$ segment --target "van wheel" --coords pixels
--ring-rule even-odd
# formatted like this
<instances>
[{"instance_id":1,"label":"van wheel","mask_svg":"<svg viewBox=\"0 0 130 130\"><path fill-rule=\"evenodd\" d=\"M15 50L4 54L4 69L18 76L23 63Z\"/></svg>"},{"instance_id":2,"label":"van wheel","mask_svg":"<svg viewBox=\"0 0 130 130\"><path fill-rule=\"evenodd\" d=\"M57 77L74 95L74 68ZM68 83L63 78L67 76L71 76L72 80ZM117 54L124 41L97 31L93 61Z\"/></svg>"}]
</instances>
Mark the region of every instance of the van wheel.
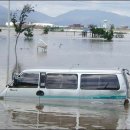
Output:
<instances>
[{"instance_id":1,"label":"van wheel","mask_svg":"<svg viewBox=\"0 0 130 130\"><path fill-rule=\"evenodd\" d=\"M39 89L36 93L37 96L44 96L44 92L40 90Z\"/></svg>"}]
</instances>

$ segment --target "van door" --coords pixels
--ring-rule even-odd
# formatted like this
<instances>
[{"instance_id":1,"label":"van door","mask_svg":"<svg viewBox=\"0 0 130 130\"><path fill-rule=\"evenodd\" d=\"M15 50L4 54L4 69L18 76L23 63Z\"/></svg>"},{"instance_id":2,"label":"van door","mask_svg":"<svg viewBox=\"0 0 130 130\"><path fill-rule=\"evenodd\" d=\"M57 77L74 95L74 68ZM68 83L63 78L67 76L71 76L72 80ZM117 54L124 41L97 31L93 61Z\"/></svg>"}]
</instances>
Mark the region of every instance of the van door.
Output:
<instances>
[{"instance_id":1,"label":"van door","mask_svg":"<svg viewBox=\"0 0 130 130\"><path fill-rule=\"evenodd\" d=\"M21 73L17 78L16 80L15 78L13 85L8 87L6 95L8 97L17 97L21 98L30 97L36 97L36 93L38 89L39 75L39 73L29 72L23 72L25 73Z\"/></svg>"},{"instance_id":2,"label":"van door","mask_svg":"<svg viewBox=\"0 0 130 130\"><path fill-rule=\"evenodd\" d=\"M43 98L48 100L52 102L57 101L59 103L61 101L65 101L63 102L68 101L66 102L72 101L72 100L77 102L79 97L78 88L78 75L76 74L70 74L54 73L49 73L45 75L47 76L46 77L45 88L42 88L43 92L44 90L44 94Z\"/></svg>"},{"instance_id":3,"label":"van door","mask_svg":"<svg viewBox=\"0 0 130 130\"><path fill-rule=\"evenodd\" d=\"M43 96L44 96L45 87L46 79L46 73L44 72L40 72L40 78L39 85L39 89L36 93L36 95L40 97Z\"/></svg>"}]
</instances>

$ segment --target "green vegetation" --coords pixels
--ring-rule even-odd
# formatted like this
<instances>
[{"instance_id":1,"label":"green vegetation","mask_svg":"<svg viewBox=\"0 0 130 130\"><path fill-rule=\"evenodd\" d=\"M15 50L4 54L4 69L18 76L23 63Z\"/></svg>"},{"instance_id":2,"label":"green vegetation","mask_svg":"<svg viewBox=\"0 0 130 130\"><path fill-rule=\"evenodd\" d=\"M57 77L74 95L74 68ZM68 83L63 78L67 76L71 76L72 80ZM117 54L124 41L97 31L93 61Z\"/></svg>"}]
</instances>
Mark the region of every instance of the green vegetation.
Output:
<instances>
[{"instance_id":1,"label":"green vegetation","mask_svg":"<svg viewBox=\"0 0 130 130\"><path fill-rule=\"evenodd\" d=\"M13 24L15 29L16 35L15 50L16 64L16 69L17 67L17 45L20 34L24 32L25 31L26 31L30 28L32 28L32 26L25 26L26 24L26 20L28 16L29 13L34 12L33 6L32 8L31 5L27 4L26 6L25 4L21 12L19 17L17 16L18 12L16 12L12 14L11 15L11 21ZM16 70L17 72L17 69Z\"/></svg>"},{"instance_id":2,"label":"green vegetation","mask_svg":"<svg viewBox=\"0 0 130 130\"><path fill-rule=\"evenodd\" d=\"M109 29L111 30L105 31L105 32L103 36L104 39L107 39L107 41L111 41L114 35L113 34L113 30Z\"/></svg>"},{"instance_id":3,"label":"green vegetation","mask_svg":"<svg viewBox=\"0 0 130 130\"><path fill-rule=\"evenodd\" d=\"M95 37L102 38L106 39L107 41L111 41L114 35L113 34L113 28L112 27L108 30L107 30L103 28L97 28L94 26L90 26L90 30L92 33L92 37L95 38Z\"/></svg>"},{"instance_id":4,"label":"green vegetation","mask_svg":"<svg viewBox=\"0 0 130 130\"><path fill-rule=\"evenodd\" d=\"M53 27L47 26L43 28L43 34L48 34L49 31L54 32L64 32L64 29L61 27Z\"/></svg>"},{"instance_id":5,"label":"green vegetation","mask_svg":"<svg viewBox=\"0 0 130 130\"><path fill-rule=\"evenodd\" d=\"M102 28L94 28L94 26L91 30L92 34L92 37L95 37L93 38L98 37L103 38L104 33L105 35L105 30Z\"/></svg>"},{"instance_id":6,"label":"green vegetation","mask_svg":"<svg viewBox=\"0 0 130 130\"><path fill-rule=\"evenodd\" d=\"M48 34L50 26L49 28L48 26L43 29L43 34Z\"/></svg>"},{"instance_id":7,"label":"green vegetation","mask_svg":"<svg viewBox=\"0 0 130 130\"><path fill-rule=\"evenodd\" d=\"M27 40L28 38L28 40L32 39L33 35L33 28L28 28L24 33L24 34Z\"/></svg>"}]
</instances>

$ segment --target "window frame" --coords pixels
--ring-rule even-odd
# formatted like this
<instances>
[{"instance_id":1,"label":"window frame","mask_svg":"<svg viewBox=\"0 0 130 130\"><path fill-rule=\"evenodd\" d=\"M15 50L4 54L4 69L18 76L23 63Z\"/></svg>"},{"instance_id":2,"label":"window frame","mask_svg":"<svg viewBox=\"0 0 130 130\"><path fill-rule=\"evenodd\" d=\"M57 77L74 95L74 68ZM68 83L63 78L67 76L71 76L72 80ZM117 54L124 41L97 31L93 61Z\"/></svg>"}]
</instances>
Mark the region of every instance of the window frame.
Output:
<instances>
[{"instance_id":1,"label":"window frame","mask_svg":"<svg viewBox=\"0 0 130 130\"><path fill-rule=\"evenodd\" d=\"M119 90L120 89L120 84L118 77L116 74L82 74L80 75L80 88L81 90ZM95 75L96 76L97 75L98 78L98 76L101 77L101 80L102 80L102 76L109 76L110 77L110 76L116 76L114 77L114 81L116 79L116 85L115 85L115 88L107 88L108 85L109 85L109 81L107 85L107 82L106 82L106 86L104 86L104 88L101 87L101 88L99 86L101 86L99 85L99 86L98 85L97 86L93 88L91 86L90 87L89 86L88 87L82 87L82 76L85 75L87 76L87 75ZM101 81L99 82L99 79L98 81L100 84L103 83ZM107 78L106 78L107 79ZM87 86L87 85L86 85ZM106 88L105 88L106 87Z\"/></svg>"},{"instance_id":2,"label":"window frame","mask_svg":"<svg viewBox=\"0 0 130 130\"><path fill-rule=\"evenodd\" d=\"M35 73L35 72L23 72L18 75L17 79L16 79L18 81L18 83L21 81L18 79L21 78L23 74L34 74L38 76L37 83L26 83L26 82L25 83L23 82L23 83L21 82L21 84L15 84L15 81L13 82L13 86L11 86L10 88L30 88L31 89L31 88L38 88L39 87L39 72L38 73ZM25 77L22 77L25 78ZM32 78L33 79L34 77ZM18 80L19 80L19 81Z\"/></svg>"},{"instance_id":3,"label":"window frame","mask_svg":"<svg viewBox=\"0 0 130 130\"><path fill-rule=\"evenodd\" d=\"M74 90L78 89L78 74L74 73L47 73L46 76L46 81L45 88L48 89L57 89L55 90L59 89L62 90L63 89L70 90ZM64 78L64 75L69 75L74 76L72 75L76 76L76 80L74 81L77 81L75 87L73 88L67 88L69 87L65 88L64 87L62 88L58 87L60 88L56 87L57 88L51 88L47 87L47 76L52 74L53 75L62 75ZM63 82L62 85L64 84Z\"/></svg>"}]
</instances>

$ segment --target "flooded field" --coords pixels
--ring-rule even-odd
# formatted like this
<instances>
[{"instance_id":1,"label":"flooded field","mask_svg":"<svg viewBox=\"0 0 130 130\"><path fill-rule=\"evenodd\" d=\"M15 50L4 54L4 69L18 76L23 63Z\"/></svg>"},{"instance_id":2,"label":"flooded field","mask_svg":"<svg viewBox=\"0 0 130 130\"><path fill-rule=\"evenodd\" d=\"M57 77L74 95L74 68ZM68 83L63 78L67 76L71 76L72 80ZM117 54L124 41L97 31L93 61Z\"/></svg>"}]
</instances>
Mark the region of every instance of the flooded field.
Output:
<instances>
[{"instance_id":1,"label":"flooded field","mask_svg":"<svg viewBox=\"0 0 130 130\"><path fill-rule=\"evenodd\" d=\"M24 39L24 35L20 36L17 48L18 60L19 65L21 71L25 69L36 68L62 68L73 69L71 68L80 69L111 69L126 68L130 69L130 34L126 34L125 38L119 39L114 38L112 42L107 42L103 40L99 39L84 38L78 33L74 34L69 32L58 32L60 33L51 32L47 35L43 35L41 30L35 30L33 40L29 41ZM130 129L130 108L126 109L121 105L115 105L111 106L110 104L102 105L104 104L88 104L84 107L76 106L78 107L57 106L55 105L51 106L43 104L39 108L36 103L24 103L1 101L0 104L0 124L1 128L9 129L12 128L26 128L35 129L39 128L44 129L103 129ZM0 33L0 90L4 90L6 81L7 61L7 44L8 34L7 30L3 30ZM9 66L10 72L10 80L15 64L14 46L15 44L15 32L11 29L10 40L10 62ZM37 47L40 39L44 40L48 46L46 54L40 48L37 52Z\"/></svg>"}]
</instances>

